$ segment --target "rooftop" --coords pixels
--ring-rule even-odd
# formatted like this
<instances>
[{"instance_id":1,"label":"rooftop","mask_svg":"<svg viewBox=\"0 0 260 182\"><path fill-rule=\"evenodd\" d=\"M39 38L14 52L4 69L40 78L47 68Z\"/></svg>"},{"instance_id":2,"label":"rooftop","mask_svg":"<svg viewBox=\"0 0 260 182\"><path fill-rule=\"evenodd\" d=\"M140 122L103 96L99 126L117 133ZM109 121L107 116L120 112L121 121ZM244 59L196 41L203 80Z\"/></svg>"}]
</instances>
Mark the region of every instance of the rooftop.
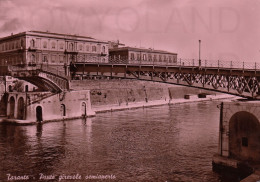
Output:
<instances>
[{"instance_id":1,"label":"rooftop","mask_svg":"<svg viewBox=\"0 0 260 182\"><path fill-rule=\"evenodd\" d=\"M54 33L47 31L46 32L42 31L28 31L28 33L36 33L40 34L55 35L67 37L69 36L70 37L81 38L94 39L94 38L87 36L83 36L75 34L66 34L58 33Z\"/></svg>"},{"instance_id":2,"label":"rooftop","mask_svg":"<svg viewBox=\"0 0 260 182\"><path fill-rule=\"evenodd\" d=\"M114 48L110 49L110 51L122 51L126 50L135 51L139 51L139 52L141 51L146 52L157 53L172 54L176 54L177 56L177 53L170 52L162 50L157 50L149 48L150 49L144 48L130 47L126 46L128 47L124 47Z\"/></svg>"},{"instance_id":3,"label":"rooftop","mask_svg":"<svg viewBox=\"0 0 260 182\"><path fill-rule=\"evenodd\" d=\"M106 42L108 41L104 41L98 40L88 36L83 36L75 34L71 35L73 34L54 33L50 32L46 31L47 32L41 31L35 31L31 30L33 31L28 31L22 32L15 34L12 33L11 35L4 37L0 38L0 41L3 40L11 39L22 36L26 35L30 35L45 36L54 36L58 38L67 39L86 39L96 41L102 42Z\"/></svg>"}]
</instances>

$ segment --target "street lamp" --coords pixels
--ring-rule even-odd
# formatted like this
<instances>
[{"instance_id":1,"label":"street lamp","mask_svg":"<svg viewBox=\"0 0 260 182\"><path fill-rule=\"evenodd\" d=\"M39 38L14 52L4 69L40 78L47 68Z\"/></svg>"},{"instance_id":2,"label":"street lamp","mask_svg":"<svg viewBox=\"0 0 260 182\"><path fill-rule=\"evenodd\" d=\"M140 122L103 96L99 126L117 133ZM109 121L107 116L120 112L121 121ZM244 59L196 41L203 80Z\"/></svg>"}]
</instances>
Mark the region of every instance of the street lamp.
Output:
<instances>
[{"instance_id":1,"label":"street lamp","mask_svg":"<svg viewBox=\"0 0 260 182\"><path fill-rule=\"evenodd\" d=\"M199 40L199 66L201 66L200 51L201 43L201 40Z\"/></svg>"}]
</instances>

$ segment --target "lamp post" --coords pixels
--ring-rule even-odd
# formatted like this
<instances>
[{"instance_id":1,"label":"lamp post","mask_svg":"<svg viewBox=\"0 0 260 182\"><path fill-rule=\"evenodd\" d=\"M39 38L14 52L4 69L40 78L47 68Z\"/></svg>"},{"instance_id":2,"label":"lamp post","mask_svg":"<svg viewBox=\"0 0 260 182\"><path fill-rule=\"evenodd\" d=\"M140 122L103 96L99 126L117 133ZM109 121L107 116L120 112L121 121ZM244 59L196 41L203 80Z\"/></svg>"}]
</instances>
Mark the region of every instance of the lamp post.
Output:
<instances>
[{"instance_id":1,"label":"lamp post","mask_svg":"<svg viewBox=\"0 0 260 182\"><path fill-rule=\"evenodd\" d=\"M199 40L199 66L201 66L200 51L201 45L201 40Z\"/></svg>"}]
</instances>

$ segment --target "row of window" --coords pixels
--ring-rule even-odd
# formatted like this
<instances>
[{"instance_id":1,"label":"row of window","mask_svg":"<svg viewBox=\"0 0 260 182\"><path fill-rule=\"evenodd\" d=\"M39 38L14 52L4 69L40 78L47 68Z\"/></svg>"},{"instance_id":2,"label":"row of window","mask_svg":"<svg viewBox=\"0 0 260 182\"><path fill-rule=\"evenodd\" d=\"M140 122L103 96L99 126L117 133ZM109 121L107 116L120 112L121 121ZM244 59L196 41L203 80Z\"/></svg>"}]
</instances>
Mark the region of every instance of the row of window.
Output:
<instances>
[{"instance_id":1,"label":"row of window","mask_svg":"<svg viewBox=\"0 0 260 182\"><path fill-rule=\"evenodd\" d=\"M0 44L0 51L5 51L19 49L24 46L24 42L23 39L19 39L17 40L12 41L3 43Z\"/></svg>"},{"instance_id":2,"label":"row of window","mask_svg":"<svg viewBox=\"0 0 260 182\"><path fill-rule=\"evenodd\" d=\"M155 55L149 54L131 53L130 56L130 60L136 60L153 61L161 61L159 62L165 61L174 62L176 61L176 57L171 55L157 55L153 54ZM110 56L110 59L128 59L127 56L113 55L115 56Z\"/></svg>"},{"instance_id":3,"label":"row of window","mask_svg":"<svg viewBox=\"0 0 260 182\"><path fill-rule=\"evenodd\" d=\"M68 51L80 51L93 52L97 52L98 50L97 51L97 46L95 45L89 45L83 46L83 44L79 44L77 48L74 43L69 43L68 46ZM61 50L64 50L64 42L62 42L58 43L58 46L56 42L52 41L51 44L51 49L52 49L56 50L57 48ZM30 43L30 47L33 48L37 48L36 43L34 39L31 39ZM47 41L43 41L42 46L45 50L46 49L48 48L48 44ZM104 46L102 46L101 53L106 53L106 47Z\"/></svg>"},{"instance_id":4,"label":"row of window","mask_svg":"<svg viewBox=\"0 0 260 182\"><path fill-rule=\"evenodd\" d=\"M8 56L10 57L1 58L0 61L0 65L11 65L22 64L23 62L23 57L19 56Z\"/></svg>"},{"instance_id":5,"label":"row of window","mask_svg":"<svg viewBox=\"0 0 260 182\"><path fill-rule=\"evenodd\" d=\"M7 51L12 50L19 49L22 47L24 47L24 43L23 39L19 39L13 41L2 43L0 45L0 51ZM69 51L79 51L94 52L98 52L97 46L95 45L87 45L79 44L76 48L74 43L69 43L68 48ZM65 49L65 45L64 42L60 42L58 43L54 41L52 41L49 49L58 50L56 49L63 50ZM31 49L40 47L39 46L39 43L40 41L33 39L31 39L30 42L30 47ZM42 48L46 49L48 48L48 44L47 40L44 40L42 43ZM105 54L107 51L106 46L102 46L100 52Z\"/></svg>"},{"instance_id":6,"label":"row of window","mask_svg":"<svg viewBox=\"0 0 260 182\"><path fill-rule=\"evenodd\" d=\"M154 55L150 54L142 54L142 58L141 59L141 54L137 53L136 54L132 53L131 54L130 59L133 60L138 59L136 60L140 60L143 59L141 60L156 61L168 61L170 62L175 59L174 56L159 55L153 54Z\"/></svg>"},{"instance_id":7,"label":"row of window","mask_svg":"<svg viewBox=\"0 0 260 182\"><path fill-rule=\"evenodd\" d=\"M68 60L70 62L82 62L97 61L101 61L101 59L104 63L107 59L105 58L101 58L97 56L87 55L81 55L77 56L73 55L69 55ZM42 63L65 63L66 60L66 56L64 55L51 55L43 54L42 57ZM31 56L30 62L35 63L35 57L33 53Z\"/></svg>"},{"instance_id":8,"label":"row of window","mask_svg":"<svg viewBox=\"0 0 260 182\"><path fill-rule=\"evenodd\" d=\"M37 63L65 63L66 61L66 55L62 54L63 55L57 54L47 54L37 55L36 53L32 53L28 55L27 62L30 63L36 64ZM94 55L68 55L68 61L71 62L93 62L98 61L107 62L107 57L102 57ZM13 65L24 64L25 62L22 56L16 55L18 56L11 56L0 58L0 65Z\"/></svg>"}]
</instances>

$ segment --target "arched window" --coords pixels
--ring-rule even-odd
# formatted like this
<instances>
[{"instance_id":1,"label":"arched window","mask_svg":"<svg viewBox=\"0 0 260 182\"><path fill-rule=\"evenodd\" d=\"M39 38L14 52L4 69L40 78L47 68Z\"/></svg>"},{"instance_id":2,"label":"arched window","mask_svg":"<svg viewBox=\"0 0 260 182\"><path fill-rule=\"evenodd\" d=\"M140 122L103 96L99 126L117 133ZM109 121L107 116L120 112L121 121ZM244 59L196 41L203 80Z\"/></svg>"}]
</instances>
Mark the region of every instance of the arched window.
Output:
<instances>
[{"instance_id":1,"label":"arched window","mask_svg":"<svg viewBox=\"0 0 260 182\"><path fill-rule=\"evenodd\" d=\"M28 85L25 85L25 92L28 92L29 90L29 89Z\"/></svg>"},{"instance_id":2,"label":"arched window","mask_svg":"<svg viewBox=\"0 0 260 182\"><path fill-rule=\"evenodd\" d=\"M60 108L61 116L66 116L66 108L64 104L61 104Z\"/></svg>"},{"instance_id":3,"label":"arched window","mask_svg":"<svg viewBox=\"0 0 260 182\"><path fill-rule=\"evenodd\" d=\"M82 52L83 48L82 44L81 43L79 46L79 50L81 50Z\"/></svg>"},{"instance_id":4,"label":"arched window","mask_svg":"<svg viewBox=\"0 0 260 182\"><path fill-rule=\"evenodd\" d=\"M138 62L140 59L140 55L141 54L137 53L137 58Z\"/></svg>"},{"instance_id":5,"label":"arched window","mask_svg":"<svg viewBox=\"0 0 260 182\"><path fill-rule=\"evenodd\" d=\"M86 51L89 51L89 45L86 45Z\"/></svg>"},{"instance_id":6,"label":"arched window","mask_svg":"<svg viewBox=\"0 0 260 182\"><path fill-rule=\"evenodd\" d=\"M106 49L104 45L102 48L102 52L105 53L106 51Z\"/></svg>"},{"instance_id":7,"label":"arched window","mask_svg":"<svg viewBox=\"0 0 260 182\"><path fill-rule=\"evenodd\" d=\"M157 55L154 55L154 61L157 61Z\"/></svg>"},{"instance_id":8,"label":"arched window","mask_svg":"<svg viewBox=\"0 0 260 182\"><path fill-rule=\"evenodd\" d=\"M35 55L33 53L31 56L31 62L34 63L35 63Z\"/></svg>"},{"instance_id":9,"label":"arched window","mask_svg":"<svg viewBox=\"0 0 260 182\"><path fill-rule=\"evenodd\" d=\"M169 63L173 62L172 61L172 57L170 55L169 57Z\"/></svg>"},{"instance_id":10,"label":"arched window","mask_svg":"<svg viewBox=\"0 0 260 182\"><path fill-rule=\"evenodd\" d=\"M56 43L54 42L52 42L52 49L55 49L56 47Z\"/></svg>"},{"instance_id":11,"label":"arched window","mask_svg":"<svg viewBox=\"0 0 260 182\"><path fill-rule=\"evenodd\" d=\"M36 109L36 118L37 122L39 122L43 121L42 114L42 107L41 106L37 106Z\"/></svg>"},{"instance_id":12,"label":"arched window","mask_svg":"<svg viewBox=\"0 0 260 182\"><path fill-rule=\"evenodd\" d=\"M33 39L31 39L30 43L30 47L34 48L35 46L35 40Z\"/></svg>"},{"instance_id":13,"label":"arched window","mask_svg":"<svg viewBox=\"0 0 260 182\"><path fill-rule=\"evenodd\" d=\"M9 92L12 92L13 90L11 85L9 85L8 88Z\"/></svg>"},{"instance_id":14,"label":"arched window","mask_svg":"<svg viewBox=\"0 0 260 182\"><path fill-rule=\"evenodd\" d=\"M149 61L152 61L152 55L150 54L148 54L148 57Z\"/></svg>"},{"instance_id":15,"label":"arched window","mask_svg":"<svg viewBox=\"0 0 260 182\"><path fill-rule=\"evenodd\" d=\"M69 50L72 51L73 51L73 43L69 43Z\"/></svg>"},{"instance_id":16,"label":"arched window","mask_svg":"<svg viewBox=\"0 0 260 182\"><path fill-rule=\"evenodd\" d=\"M146 54L143 54L143 60L146 60Z\"/></svg>"},{"instance_id":17,"label":"arched window","mask_svg":"<svg viewBox=\"0 0 260 182\"><path fill-rule=\"evenodd\" d=\"M80 112L82 112L82 116L86 116L86 103L84 101L81 106L82 111Z\"/></svg>"},{"instance_id":18,"label":"arched window","mask_svg":"<svg viewBox=\"0 0 260 182\"><path fill-rule=\"evenodd\" d=\"M24 45L24 42L22 38L21 40L21 47L25 46Z\"/></svg>"},{"instance_id":19,"label":"arched window","mask_svg":"<svg viewBox=\"0 0 260 182\"><path fill-rule=\"evenodd\" d=\"M64 48L64 44L62 43L58 44L60 45L60 49L63 49Z\"/></svg>"},{"instance_id":20,"label":"arched window","mask_svg":"<svg viewBox=\"0 0 260 182\"><path fill-rule=\"evenodd\" d=\"M43 61L44 63L48 62L48 58L47 55L43 55Z\"/></svg>"},{"instance_id":21,"label":"arched window","mask_svg":"<svg viewBox=\"0 0 260 182\"><path fill-rule=\"evenodd\" d=\"M45 40L43 43L43 48L47 48L47 42Z\"/></svg>"},{"instance_id":22,"label":"arched window","mask_svg":"<svg viewBox=\"0 0 260 182\"><path fill-rule=\"evenodd\" d=\"M96 46L92 46L92 52L96 52Z\"/></svg>"},{"instance_id":23,"label":"arched window","mask_svg":"<svg viewBox=\"0 0 260 182\"><path fill-rule=\"evenodd\" d=\"M131 53L131 60L134 60L135 58L135 57L134 53Z\"/></svg>"}]
</instances>

